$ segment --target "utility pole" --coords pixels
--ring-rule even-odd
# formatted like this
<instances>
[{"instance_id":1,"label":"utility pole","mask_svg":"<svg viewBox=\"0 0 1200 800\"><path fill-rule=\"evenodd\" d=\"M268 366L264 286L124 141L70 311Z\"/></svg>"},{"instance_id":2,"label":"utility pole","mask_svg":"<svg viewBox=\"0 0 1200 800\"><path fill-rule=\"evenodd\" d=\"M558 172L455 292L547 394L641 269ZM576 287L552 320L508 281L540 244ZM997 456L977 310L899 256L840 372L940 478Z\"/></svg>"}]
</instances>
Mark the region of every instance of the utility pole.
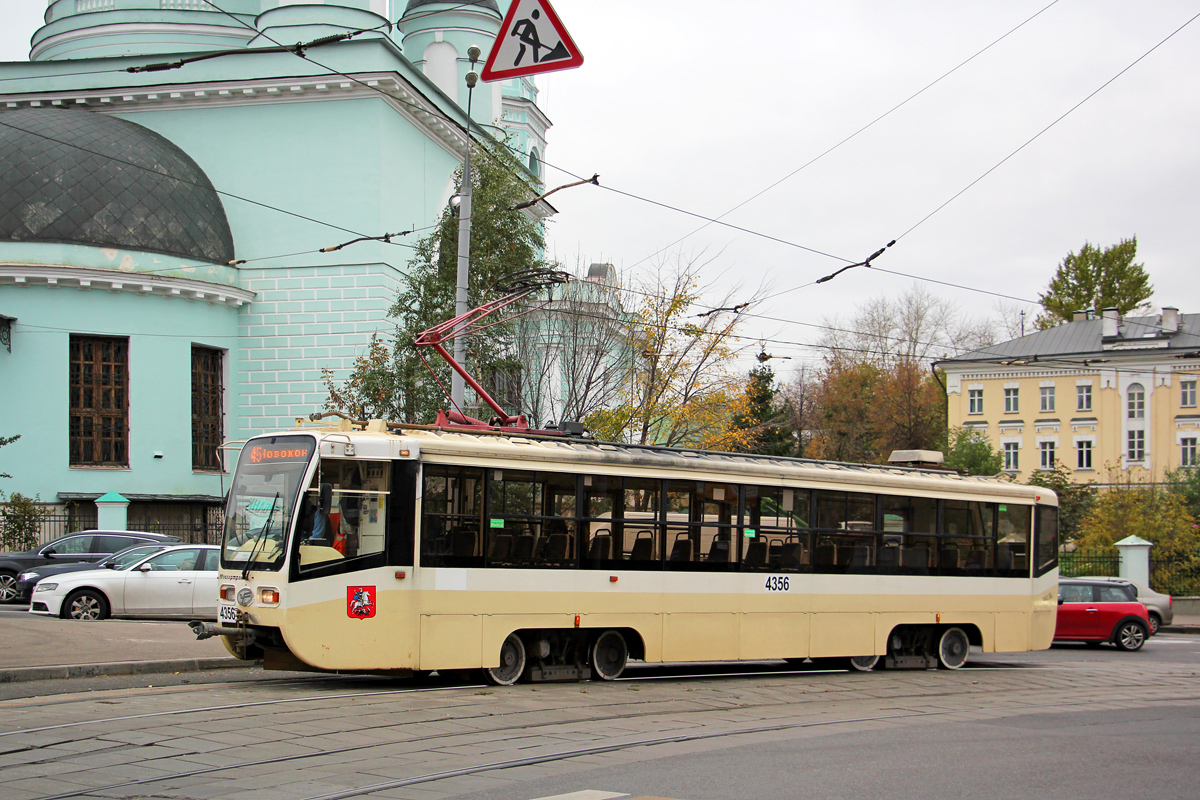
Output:
<instances>
[{"instance_id":1,"label":"utility pole","mask_svg":"<svg viewBox=\"0 0 1200 800\"><path fill-rule=\"evenodd\" d=\"M461 190L459 194L459 225L455 315L459 317L469 312L469 274L472 198L471 153L472 143L471 132L471 110L474 88L480 77L473 69L481 54L481 48L472 45L467 52L471 67L465 77L468 90L467 123L467 139ZM451 374L451 403L460 411L464 411L465 393L465 380L456 371ZM460 336L454 339L453 352L455 360L460 364L466 365L466 344L465 337Z\"/></svg>"}]
</instances>

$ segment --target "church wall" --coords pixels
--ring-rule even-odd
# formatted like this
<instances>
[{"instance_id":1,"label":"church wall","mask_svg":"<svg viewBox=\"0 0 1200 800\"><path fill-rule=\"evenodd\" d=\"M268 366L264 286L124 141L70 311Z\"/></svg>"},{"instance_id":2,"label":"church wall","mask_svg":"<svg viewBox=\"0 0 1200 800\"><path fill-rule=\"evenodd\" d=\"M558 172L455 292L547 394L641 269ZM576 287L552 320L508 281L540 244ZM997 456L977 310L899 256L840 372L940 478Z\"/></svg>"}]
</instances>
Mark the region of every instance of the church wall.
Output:
<instances>
[{"instance_id":1,"label":"church wall","mask_svg":"<svg viewBox=\"0 0 1200 800\"><path fill-rule=\"evenodd\" d=\"M0 349L0 406L5 412L4 435L21 434L22 438L0 450L0 470L14 475L3 488L54 503L58 492L143 494L221 495L219 477L214 473L193 472L191 449L191 348L193 344L226 350L226 438L230 438L230 400L237 393L237 309L178 297L153 296L60 286L7 284L0 288L8 314L19 319L13 330L12 353ZM129 468L69 467L69 345L71 333L101 336L126 337L129 341Z\"/></svg>"}]
</instances>

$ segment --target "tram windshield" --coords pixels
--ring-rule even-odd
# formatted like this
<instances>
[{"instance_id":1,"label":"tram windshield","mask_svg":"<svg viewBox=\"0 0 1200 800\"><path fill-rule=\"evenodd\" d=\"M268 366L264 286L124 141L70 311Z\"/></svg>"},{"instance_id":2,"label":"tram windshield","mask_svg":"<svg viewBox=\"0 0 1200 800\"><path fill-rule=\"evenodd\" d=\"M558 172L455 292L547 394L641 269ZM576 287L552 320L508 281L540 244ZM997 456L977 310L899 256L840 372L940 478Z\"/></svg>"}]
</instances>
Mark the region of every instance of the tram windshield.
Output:
<instances>
[{"instance_id":1,"label":"tram windshield","mask_svg":"<svg viewBox=\"0 0 1200 800\"><path fill-rule=\"evenodd\" d=\"M242 450L227 506L222 548L222 564L227 567L262 570L279 570L286 554L286 540L302 481L314 450L314 438L306 436L278 436L253 441Z\"/></svg>"}]
</instances>

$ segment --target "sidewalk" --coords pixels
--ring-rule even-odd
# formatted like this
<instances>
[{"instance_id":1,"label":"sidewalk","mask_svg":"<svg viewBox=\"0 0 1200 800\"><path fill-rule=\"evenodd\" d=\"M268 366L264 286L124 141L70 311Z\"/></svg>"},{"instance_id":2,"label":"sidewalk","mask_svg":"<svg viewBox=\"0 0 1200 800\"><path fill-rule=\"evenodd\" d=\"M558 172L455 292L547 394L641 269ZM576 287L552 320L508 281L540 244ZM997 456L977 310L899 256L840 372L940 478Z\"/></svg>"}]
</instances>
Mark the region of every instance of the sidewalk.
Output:
<instances>
[{"instance_id":1,"label":"sidewalk","mask_svg":"<svg viewBox=\"0 0 1200 800\"><path fill-rule=\"evenodd\" d=\"M185 622L75 621L38 616L7 609L0 616L0 683L58 678L190 671L249 666L254 663L233 659L218 638L198 641Z\"/></svg>"}]
</instances>

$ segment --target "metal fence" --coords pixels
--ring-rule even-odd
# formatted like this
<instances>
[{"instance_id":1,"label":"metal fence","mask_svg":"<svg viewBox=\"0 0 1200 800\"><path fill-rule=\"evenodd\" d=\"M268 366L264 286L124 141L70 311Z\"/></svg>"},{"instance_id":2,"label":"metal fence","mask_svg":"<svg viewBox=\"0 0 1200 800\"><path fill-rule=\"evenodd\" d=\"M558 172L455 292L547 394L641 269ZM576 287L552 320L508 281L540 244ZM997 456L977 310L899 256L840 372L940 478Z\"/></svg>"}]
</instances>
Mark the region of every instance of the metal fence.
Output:
<instances>
[{"instance_id":1,"label":"metal fence","mask_svg":"<svg viewBox=\"0 0 1200 800\"><path fill-rule=\"evenodd\" d=\"M1154 590L1177 597L1193 597L1200 596L1200 554L1190 556L1150 559L1150 585Z\"/></svg>"},{"instance_id":2,"label":"metal fence","mask_svg":"<svg viewBox=\"0 0 1200 800\"><path fill-rule=\"evenodd\" d=\"M1085 576L1119 576L1119 556L1103 551L1078 551L1060 553L1059 560L1060 576L1066 578Z\"/></svg>"},{"instance_id":3,"label":"metal fence","mask_svg":"<svg viewBox=\"0 0 1200 800\"><path fill-rule=\"evenodd\" d=\"M219 544L224 522L222 509L212 509L204 521L175 523L161 522L140 522L132 521L127 524L127 530L158 533L176 536L183 542L196 544L196 543ZM38 546L70 533L97 529L97 518L95 514L66 513L45 515L41 518L37 541ZM0 511L0 524L6 515Z\"/></svg>"}]
</instances>

